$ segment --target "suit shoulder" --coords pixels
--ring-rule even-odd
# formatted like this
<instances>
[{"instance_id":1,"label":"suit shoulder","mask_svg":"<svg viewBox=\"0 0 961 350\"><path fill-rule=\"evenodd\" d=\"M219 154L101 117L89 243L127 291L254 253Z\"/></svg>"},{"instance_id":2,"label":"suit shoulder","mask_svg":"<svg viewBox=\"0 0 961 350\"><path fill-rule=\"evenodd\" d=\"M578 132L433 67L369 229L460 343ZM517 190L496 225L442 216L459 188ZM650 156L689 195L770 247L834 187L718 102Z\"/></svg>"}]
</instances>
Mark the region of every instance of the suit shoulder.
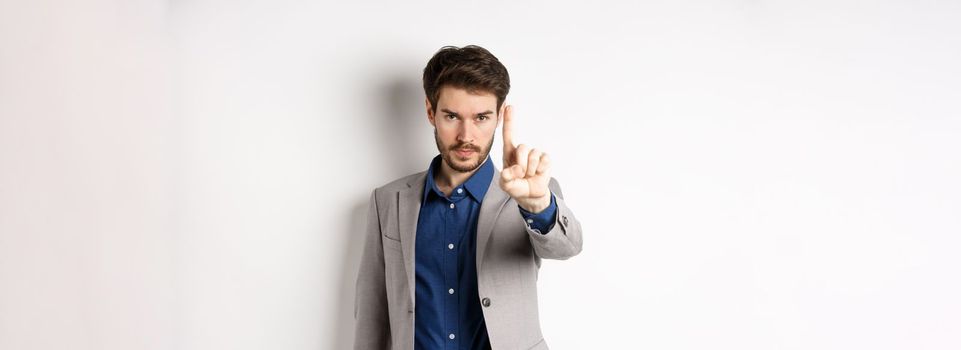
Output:
<instances>
[{"instance_id":1,"label":"suit shoulder","mask_svg":"<svg viewBox=\"0 0 961 350\"><path fill-rule=\"evenodd\" d=\"M549 189L562 199L563 199L563 193L560 185L556 178L552 177L551 177L548 185Z\"/></svg>"},{"instance_id":2,"label":"suit shoulder","mask_svg":"<svg viewBox=\"0 0 961 350\"><path fill-rule=\"evenodd\" d=\"M413 182L418 179L426 176L427 170L412 174L399 178L390 181L379 186L374 189L378 194L383 193L396 192L408 188L408 184Z\"/></svg>"}]
</instances>

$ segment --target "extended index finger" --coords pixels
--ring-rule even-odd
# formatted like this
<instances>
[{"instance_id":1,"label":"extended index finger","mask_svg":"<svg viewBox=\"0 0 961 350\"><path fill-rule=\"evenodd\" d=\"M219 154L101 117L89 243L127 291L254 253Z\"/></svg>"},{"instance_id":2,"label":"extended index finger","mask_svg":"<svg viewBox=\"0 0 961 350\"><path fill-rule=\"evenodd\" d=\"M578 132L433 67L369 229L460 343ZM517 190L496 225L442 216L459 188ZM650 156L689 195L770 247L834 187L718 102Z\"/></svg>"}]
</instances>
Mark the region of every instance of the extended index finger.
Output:
<instances>
[{"instance_id":1,"label":"extended index finger","mask_svg":"<svg viewBox=\"0 0 961 350\"><path fill-rule=\"evenodd\" d=\"M503 130L503 138L505 149L509 148L513 148L512 135L513 137L512 111L512 106L508 105L504 107L502 132Z\"/></svg>"}]
</instances>

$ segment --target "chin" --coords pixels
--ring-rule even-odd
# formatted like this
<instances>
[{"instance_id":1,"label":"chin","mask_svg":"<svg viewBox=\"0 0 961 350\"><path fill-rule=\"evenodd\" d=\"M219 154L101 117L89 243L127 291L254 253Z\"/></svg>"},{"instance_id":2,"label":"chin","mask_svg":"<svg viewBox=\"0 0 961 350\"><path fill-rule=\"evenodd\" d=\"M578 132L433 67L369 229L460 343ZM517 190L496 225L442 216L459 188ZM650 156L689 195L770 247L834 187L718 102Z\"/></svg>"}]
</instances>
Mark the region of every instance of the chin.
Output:
<instances>
[{"instance_id":1,"label":"chin","mask_svg":"<svg viewBox=\"0 0 961 350\"><path fill-rule=\"evenodd\" d=\"M469 172L479 168L483 163L477 160L481 156L478 152L466 158L462 158L455 153L457 152L451 151L448 158L453 164L448 164L455 170L461 172Z\"/></svg>"}]
</instances>

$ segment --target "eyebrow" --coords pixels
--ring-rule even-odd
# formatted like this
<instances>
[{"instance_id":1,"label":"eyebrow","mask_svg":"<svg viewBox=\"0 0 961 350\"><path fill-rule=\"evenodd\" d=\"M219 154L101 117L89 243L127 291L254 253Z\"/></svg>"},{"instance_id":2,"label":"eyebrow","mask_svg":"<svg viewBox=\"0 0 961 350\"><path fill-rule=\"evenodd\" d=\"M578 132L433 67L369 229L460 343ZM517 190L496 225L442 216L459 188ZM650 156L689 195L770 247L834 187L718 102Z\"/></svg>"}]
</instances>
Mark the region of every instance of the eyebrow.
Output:
<instances>
[{"instance_id":1,"label":"eyebrow","mask_svg":"<svg viewBox=\"0 0 961 350\"><path fill-rule=\"evenodd\" d=\"M446 108L442 108L441 111L447 113L447 114L451 114L456 116L460 116L460 114L456 112L450 110ZM494 112L490 110L488 110L480 113L477 113L477 116L482 116L482 115L486 116L487 114L491 114Z\"/></svg>"}]
</instances>

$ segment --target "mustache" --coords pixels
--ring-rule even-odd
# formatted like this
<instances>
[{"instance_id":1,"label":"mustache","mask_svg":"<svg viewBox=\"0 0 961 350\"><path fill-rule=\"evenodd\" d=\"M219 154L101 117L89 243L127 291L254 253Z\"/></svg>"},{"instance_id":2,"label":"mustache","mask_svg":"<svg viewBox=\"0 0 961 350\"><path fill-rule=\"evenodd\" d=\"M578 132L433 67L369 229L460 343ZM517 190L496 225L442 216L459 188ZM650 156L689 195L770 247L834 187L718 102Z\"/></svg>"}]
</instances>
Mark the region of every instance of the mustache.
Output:
<instances>
[{"instance_id":1,"label":"mustache","mask_svg":"<svg viewBox=\"0 0 961 350\"><path fill-rule=\"evenodd\" d=\"M480 151L480 148L474 145L470 144L459 144L452 147L451 148L452 151L461 150L470 150L478 152Z\"/></svg>"}]
</instances>

